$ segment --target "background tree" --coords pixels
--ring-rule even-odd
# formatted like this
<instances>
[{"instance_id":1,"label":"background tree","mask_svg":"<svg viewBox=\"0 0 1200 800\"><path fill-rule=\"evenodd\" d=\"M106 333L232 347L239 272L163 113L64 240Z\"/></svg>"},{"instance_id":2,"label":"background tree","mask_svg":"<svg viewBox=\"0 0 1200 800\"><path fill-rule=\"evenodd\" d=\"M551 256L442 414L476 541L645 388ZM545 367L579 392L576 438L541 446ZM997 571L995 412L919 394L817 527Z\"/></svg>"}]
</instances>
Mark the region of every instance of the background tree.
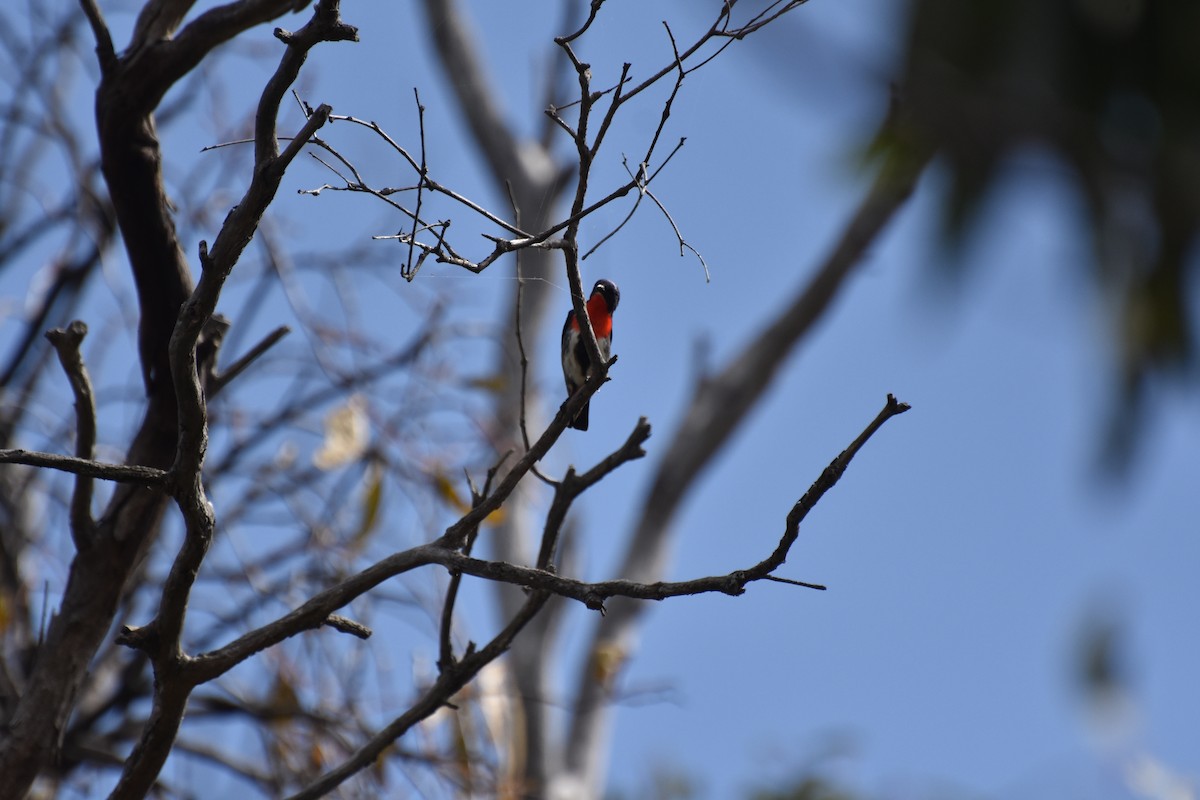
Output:
<instances>
[{"instance_id":1,"label":"background tree","mask_svg":"<svg viewBox=\"0 0 1200 800\"><path fill-rule=\"evenodd\" d=\"M951 182L944 196L945 230L951 240L959 239L1015 156L1031 147L1043 147L1070 171L1093 242L1092 275L1108 297L1117 403L1111 423L1108 454L1115 464L1126 463L1139 431L1152 382L1177 374L1194 381L1196 333L1193 328L1195 247L1200 211L1197 165L1200 117L1194 97L1200 82L1200 57L1190 43L1200 28L1200 11L1188 3L1020 2L992 10L937 0L913 2L902 81L910 93L917 136L944 151Z\"/></svg>"}]
</instances>

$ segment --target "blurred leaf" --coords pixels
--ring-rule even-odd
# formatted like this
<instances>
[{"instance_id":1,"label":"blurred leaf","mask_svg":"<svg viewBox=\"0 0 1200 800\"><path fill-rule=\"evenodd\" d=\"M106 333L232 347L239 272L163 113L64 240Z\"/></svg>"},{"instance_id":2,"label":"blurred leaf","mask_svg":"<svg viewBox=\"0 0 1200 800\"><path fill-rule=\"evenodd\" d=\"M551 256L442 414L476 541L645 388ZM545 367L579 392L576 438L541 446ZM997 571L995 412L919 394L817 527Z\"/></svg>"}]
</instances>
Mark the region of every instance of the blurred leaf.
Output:
<instances>
[{"instance_id":1,"label":"blurred leaf","mask_svg":"<svg viewBox=\"0 0 1200 800\"><path fill-rule=\"evenodd\" d=\"M627 659L627 654L624 648L616 644L610 644L595 649L591 655L590 668L593 679L607 689L611 687L617 675Z\"/></svg>"},{"instance_id":2,"label":"blurred leaf","mask_svg":"<svg viewBox=\"0 0 1200 800\"><path fill-rule=\"evenodd\" d=\"M326 761L321 743L318 739L314 737L308 749L308 770L312 773L318 773L324 768Z\"/></svg>"},{"instance_id":3,"label":"blurred leaf","mask_svg":"<svg viewBox=\"0 0 1200 800\"><path fill-rule=\"evenodd\" d=\"M455 483L440 465L433 468L431 475L432 483L436 495L448 506L460 514L465 514L471 510L471 505L461 496L456 488ZM505 518L505 511L503 505L492 512L485 518L484 523L488 525L497 525L502 523Z\"/></svg>"},{"instance_id":4,"label":"blurred leaf","mask_svg":"<svg viewBox=\"0 0 1200 800\"><path fill-rule=\"evenodd\" d=\"M455 487L454 483L439 466L432 474L434 488L439 498L447 505L461 514L465 514L470 510L470 506L462 499Z\"/></svg>"},{"instance_id":5,"label":"blurred leaf","mask_svg":"<svg viewBox=\"0 0 1200 800\"><path fill-rule=\"evenodd\" d=\"M359 459L366 451L369 441L369 420L367 414L367 401L365 395L355 394L348 398L344 405L331 411L325 418L325 435L322 445L313 457L313 465L322 470L331 470Z\"/></svg>"},{"instance_id":6,"label":"blurred leaf","mask_svg":"<svg viewBox=\"0 0 1200 800\"><path fill-rule=\"evenodd\" d=\"M462 785L468 788L472 785L472 754L468 736L464 723L465 719L470 712L461 708L452 715L451 733L452 737L451 747L453 753L452 762L456 768ZM465 795L470 796L469 791Z\"/></svg>"},{"instance_id":7,"label":"blurred leaf","mask_svg":"<svg viewBox=\"0 0 1200 800\"><path fill-rule=\"evenodd\" d=\"M492 394L499 394L504 391L507 385L507 377L502 373L496 373L491 375L486 375L474 377L467 380L466 384L469 388L482 390Z\"/></svg>"},{"instance_id":8,"label":"blurred leaf","mask_svg":"<svg viewBox=\"0 0 1200 800\"><path fill-rule=\"evenodd\" d=\"M283 671L279 670L275 674L266 701L266 708L270 713L270 724L274 727L286 730L292 728L292 720L288 718L295 713L300 707L298 695L293 684Z\"/></svg>"},{"instance_id":9,"label":"blurred leaf","mask_svg":"<svg viewBox=\"0 0 1200 800\"><path fill-rule=\"evenodd\" d=\"M366 542L372 533L377 529L381 504L384 481L384 471L382 465L373 459L364 475L364 488L359 525L350 539L350 546L352 550L359 550Z\"/></svg>"}]
</instances>

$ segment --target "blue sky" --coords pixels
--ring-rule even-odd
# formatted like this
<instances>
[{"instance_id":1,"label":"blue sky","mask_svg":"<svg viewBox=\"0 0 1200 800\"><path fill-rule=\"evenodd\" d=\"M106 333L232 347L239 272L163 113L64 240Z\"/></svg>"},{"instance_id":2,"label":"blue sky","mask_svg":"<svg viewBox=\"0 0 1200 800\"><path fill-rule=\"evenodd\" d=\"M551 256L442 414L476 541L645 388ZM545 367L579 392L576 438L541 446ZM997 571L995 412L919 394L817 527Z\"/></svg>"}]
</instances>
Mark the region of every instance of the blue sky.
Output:
<instances>
[{"instance_id":1,"label":"blue sky","mask_svg":"<svg viewBox=\"0 0 1200 800\"><path fill-rule=\"evenodd\" d=\"M773 584L754 585L744 596L679 599L654 607L621 686L637 698L616 717L611 770L613 787L635 793L657 767L694 779L703 797L720 798L794 773L837 742L850 742L849 754L827 764L841 779L883 797L925 797L945 785L986 797L1143 797L1125 786L1124 768L1145 753L1179 774L1200 782L1200 638L1197 634L1200 416L1190 388L1164 389L1126 480L1108 481L1096 469L1111 380L1103 299L1087 280L1089 248L1067 172L1036 151L1014 163L962 251L947 256L936 247L936 166L729 446L698 483L676 525L674 578L689 578L753 564L772 549L792 503L894 393L914 409L884 426L807 521L783 575L828 584L825 594ZM582 505L585 578L610 577L648 479L688 400L700 350L719 366L798 288L832 242L867 185L857 154L883 114L889 67L903 42L896 4L880 0L813 0L776 29L742 43L687 80L666 135L689 140L654 188L713 271L710 284L692 256L680 258L670 227L650 206L584 266L585 282L608 276L621 286L612 380L592 403L592 430L568 434L547 463L552 470L594 462L646 415L655 427L647 459L630 465L588 494ZM435 178L497 206L419 28L415 4L346 3L343 16L361 28L363 43L327 45L312 53L303 81L305 98L380 123L405 144L416 142L411 87L421 90ZM538 74L558 19L555 2L471 3L511 120L526 131L539 126ZM596 75L617 76L623 60L644 76L670 56L659 19L669 19L681 42L706 21L694 2L608 4L581 49ZM1073 678L1084 623L1105 612L1121 624L1133 711L1116 743L1097 747ZM292 192L325 179L309 167L290 174L277 207L286 235L358 243L396 227L381 207L340 197L297 197ZM501 264L479 277L429 264L410 290L451 294L460 320L493 320L508 280ZM217 104L205 101L210 122L169 133L164 148L185 158L217 140L223 112L241 117L266 66L235 60L248 74ZM620 153L639 154L660 110L650 96L629 111L598 168L601 186L621 181ZM362 310L386 322L398 319L393 295L363 291ZM536 378L552 398L561 381L556 356L536 364ZM584 247L622 219L615 208L584 225ZM380 155L368 163L384 183L403 183L401 165ZM554 355L558 332L542 331L541 352ZM242 287L234 279L222 308L235 310ZM954 260L962 279L946 282L945 259ZM567 619L583 631L588 612L577 610ZM265 28L252 37L259 47L274 44ZM114 28L132 23L113 11Z\"/></svg>"}]
</instances>

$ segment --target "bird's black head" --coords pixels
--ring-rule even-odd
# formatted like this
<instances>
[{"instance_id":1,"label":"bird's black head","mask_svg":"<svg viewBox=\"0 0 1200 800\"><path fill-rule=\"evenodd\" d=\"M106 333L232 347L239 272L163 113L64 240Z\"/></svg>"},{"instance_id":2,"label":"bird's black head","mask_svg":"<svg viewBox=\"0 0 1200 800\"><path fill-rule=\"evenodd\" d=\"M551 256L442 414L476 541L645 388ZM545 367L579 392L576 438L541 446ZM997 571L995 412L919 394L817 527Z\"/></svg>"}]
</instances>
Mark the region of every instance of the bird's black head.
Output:
<instances>
[{"instance_id":1,"label":"bird's black head","mask_svg":"<svg viewBox=\"0 0 1200 800\"><path fill-rule=\"evenodd\" d=\"M620 298L620 292L616 284L609 280L605 279L600 279L595 284L592 291L592 295L599 293L603 296L607 305L610 314L616 309Z\"/></svg>"}]
</instances>

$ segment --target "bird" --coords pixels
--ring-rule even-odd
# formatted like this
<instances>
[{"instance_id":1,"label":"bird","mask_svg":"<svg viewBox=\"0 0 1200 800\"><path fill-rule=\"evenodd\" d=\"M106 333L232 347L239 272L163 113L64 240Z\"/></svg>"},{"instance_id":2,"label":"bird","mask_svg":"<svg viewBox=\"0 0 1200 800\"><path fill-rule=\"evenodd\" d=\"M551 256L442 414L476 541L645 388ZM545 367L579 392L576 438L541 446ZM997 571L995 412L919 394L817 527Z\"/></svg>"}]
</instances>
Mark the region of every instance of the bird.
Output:
<instances>
[{"instance_id":1,"label":"bird","mask_svg":"<svg viewBox=\"0 0 1200 800\"><path fill-rule=\"evenodd\" d=\"M613 328L612 316L619 303L620 293L615 283L606 279L599 279L595 284L587 302L587 310L597 342L600 355L606 362L610 357ZM590 359L581 332L580 322L572 308L567 314L562 331L562 364L569 399L585 383L590 365ZM590 401L585 403L570 423L570 427L584 431L588 429Z\"/></svg>"}]
</instances>

